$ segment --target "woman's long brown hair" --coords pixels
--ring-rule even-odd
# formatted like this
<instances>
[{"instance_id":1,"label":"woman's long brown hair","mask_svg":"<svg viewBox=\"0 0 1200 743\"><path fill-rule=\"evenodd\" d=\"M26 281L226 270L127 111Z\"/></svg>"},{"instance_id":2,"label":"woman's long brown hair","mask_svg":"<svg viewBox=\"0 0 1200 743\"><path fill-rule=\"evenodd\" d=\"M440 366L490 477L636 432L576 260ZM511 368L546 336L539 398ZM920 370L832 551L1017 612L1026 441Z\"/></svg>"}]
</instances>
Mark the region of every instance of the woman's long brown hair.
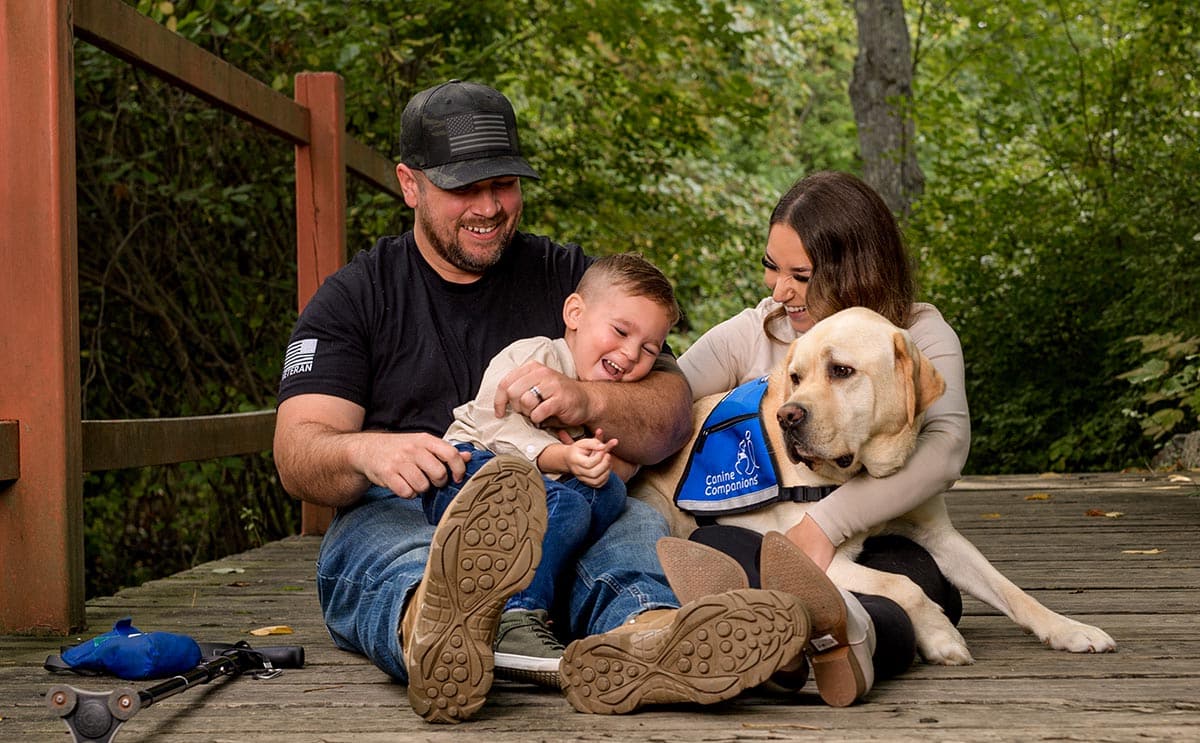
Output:
<instances>
[{"instance_id":1,"label":"woman's long brown hair","mask_svg":"<svg viewBox=\"0 0 1200 743\"><path fill-rule=\"evenodd\" d=\"M818 321L848 307L863 306L878 312L900 327L908 327L916 289L909 258L896 220L882 199L869 185L851 174L833 171L820 171L798 180L779 201L770 217L769 226L784 224L796 232L812 262L813 272L808 285L806 305L810 314ZM769 325L786 312L780 307L765 319L764 329L773 340L783 342L770 332Z\"/></svg>"}]
</instances>

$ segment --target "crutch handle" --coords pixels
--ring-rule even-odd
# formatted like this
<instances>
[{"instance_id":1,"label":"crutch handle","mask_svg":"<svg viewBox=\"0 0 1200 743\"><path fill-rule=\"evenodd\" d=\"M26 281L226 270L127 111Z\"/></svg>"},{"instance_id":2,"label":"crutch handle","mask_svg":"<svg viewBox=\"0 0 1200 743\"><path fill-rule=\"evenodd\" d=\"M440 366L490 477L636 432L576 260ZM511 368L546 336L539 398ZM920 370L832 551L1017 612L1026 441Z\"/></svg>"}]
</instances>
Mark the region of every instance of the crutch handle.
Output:
<instances>
[{"instance_id":1,"label":"crutch handle","mask_svg":"<svg viewBox=\"0 0 1200 743\"><path fill-rule=\"evenodd\" d=\"M245 651L250 654L259 653L270 663L273 668L282 669L303 668L305 660L304 648L300 646L268 646L264 647L252 646L243 641L235 644L225 643L199 643L201 650L205 657L224 656L229 655L231 651Z\"/></svg>"},{"instance_id":2,"label":"crutch handle","mask_svg":"<svg viewBox=\"0 0 1200 743\"><path fill-rule=\"evenodd\" d=\"M253 647L254 651L259 653L276 668L287 669L303 668L305 661L304 646L270 646L268 647Z\"/></svg>"}]
</instances>

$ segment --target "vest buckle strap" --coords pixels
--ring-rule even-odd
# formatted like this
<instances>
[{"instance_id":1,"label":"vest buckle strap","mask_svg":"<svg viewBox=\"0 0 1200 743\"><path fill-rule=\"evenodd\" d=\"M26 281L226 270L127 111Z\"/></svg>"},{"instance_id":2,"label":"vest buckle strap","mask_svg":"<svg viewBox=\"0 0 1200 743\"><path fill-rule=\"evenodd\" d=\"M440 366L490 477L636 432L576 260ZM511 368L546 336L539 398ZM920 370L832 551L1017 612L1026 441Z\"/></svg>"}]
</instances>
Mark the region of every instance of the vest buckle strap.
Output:
<instances>
[{"instance_id":1,"label":"vest buckle strap","mask_svg":"<svg viewBox=\"0 0 1200 743\"><path fill-rule=\"evenodd\" d=\"M783 486L779 487L780 500L802 503L815 503L826 497L836 489L838 485L824 485L822 486Z\"/></svg>"}]
</instances>

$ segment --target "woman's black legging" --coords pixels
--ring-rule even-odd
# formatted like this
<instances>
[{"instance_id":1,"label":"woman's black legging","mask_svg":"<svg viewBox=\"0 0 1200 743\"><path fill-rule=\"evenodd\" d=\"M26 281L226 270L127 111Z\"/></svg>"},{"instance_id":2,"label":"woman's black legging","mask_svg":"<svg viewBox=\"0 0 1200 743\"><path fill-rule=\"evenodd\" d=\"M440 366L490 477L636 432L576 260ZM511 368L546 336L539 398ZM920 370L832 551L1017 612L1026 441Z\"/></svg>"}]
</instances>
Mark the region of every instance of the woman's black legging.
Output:
<instances>
[{"instance_id":1,"label":"woman's black legging","mask_svg":"<svg viewBox=\"0 0 1200 743\"><path fill-rule=\"evenodd\" d=\"M940 605L951 622L957 626L962 614L962 600L960 592L942 575L930 554L914 542L904 537L887 535L868 538L857 562L878 570L906 576L920 586L929 598ZM915 636L910 618L898 604L885 596L856 594L874 624L877 642L873 658L876 680L893 677L907 670L916 658ZM737 526L709 525L700 527L689 538L717 549L735 558L745 570L752 587L760 587L759 559L761 548L762 534Z\"/></svg>"}]
</instances>

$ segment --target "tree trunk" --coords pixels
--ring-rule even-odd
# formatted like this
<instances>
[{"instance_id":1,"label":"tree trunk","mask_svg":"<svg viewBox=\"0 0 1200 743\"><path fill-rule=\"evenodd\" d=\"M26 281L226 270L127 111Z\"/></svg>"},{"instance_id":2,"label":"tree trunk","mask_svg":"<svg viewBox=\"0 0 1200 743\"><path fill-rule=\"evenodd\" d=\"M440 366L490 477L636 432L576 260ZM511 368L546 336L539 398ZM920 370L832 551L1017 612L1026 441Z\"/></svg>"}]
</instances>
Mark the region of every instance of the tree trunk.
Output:
<instances>
[{"instance_id":1,"label":"tree trunk","mask_svg":"<svg viewBox=\"0 0 1200 743\"><path fill-rule=\"evenodd\" d=\"M902 0L855 0L859 48L850 89L850 96L855 115L865 180L877 190L895 214L908 215L912 201L922 192L924 179L917 162L912 107L912 64L909 35Z\"/></svg>"}]
</instances>

